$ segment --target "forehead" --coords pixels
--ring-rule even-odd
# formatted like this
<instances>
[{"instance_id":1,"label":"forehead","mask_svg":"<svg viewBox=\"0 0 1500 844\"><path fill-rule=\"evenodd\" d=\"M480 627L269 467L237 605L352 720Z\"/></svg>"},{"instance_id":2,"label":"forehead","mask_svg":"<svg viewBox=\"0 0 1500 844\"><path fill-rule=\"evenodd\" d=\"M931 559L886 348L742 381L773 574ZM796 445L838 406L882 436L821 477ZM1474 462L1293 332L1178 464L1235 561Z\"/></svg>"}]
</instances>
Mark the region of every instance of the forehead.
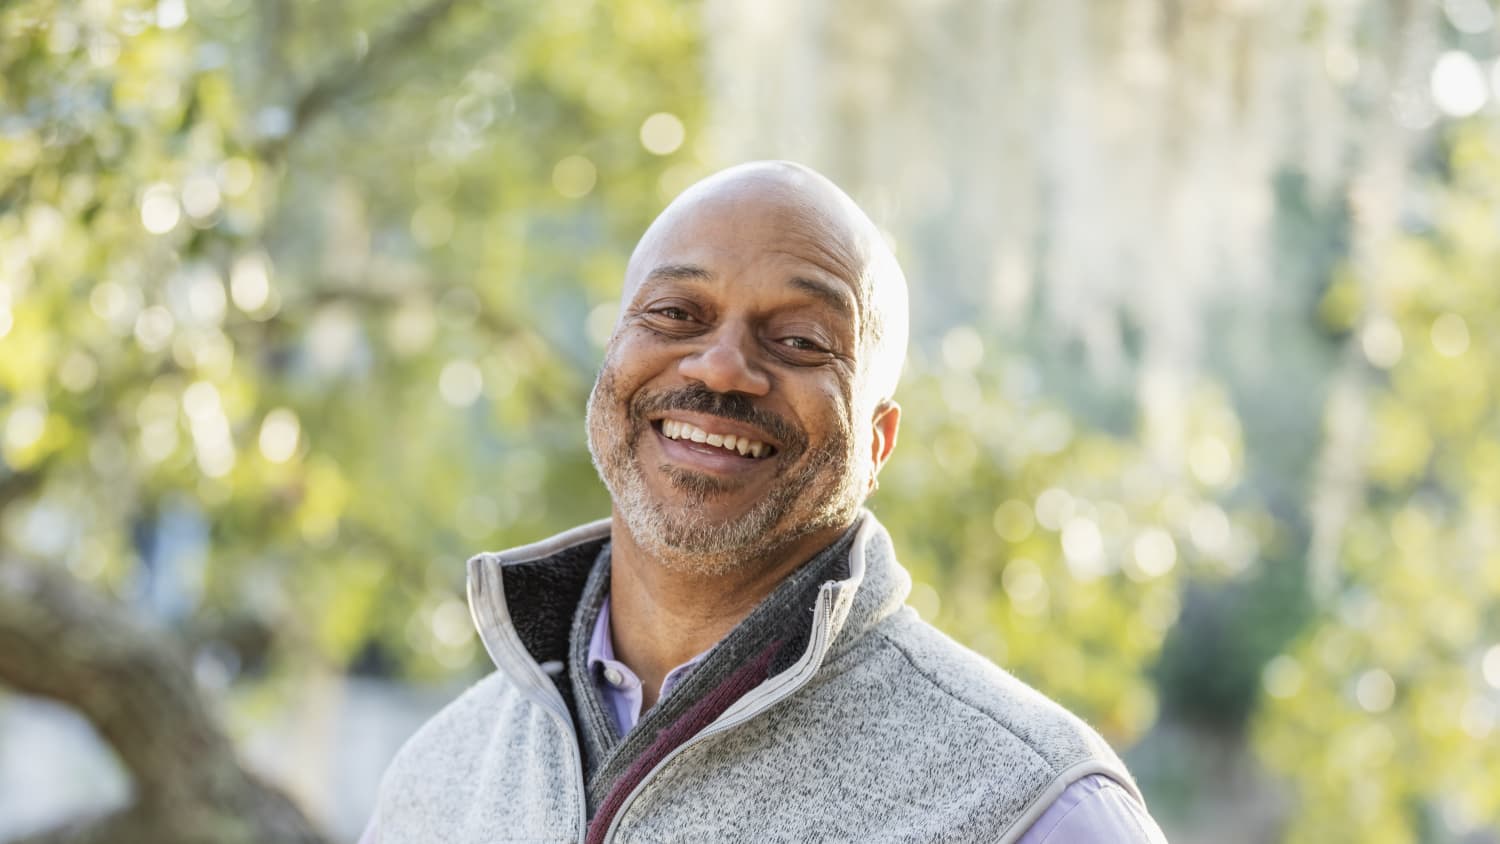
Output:
<instances>
[{"instance_id":1,"label":"forehead","mask_svg":"<svg viewBox=\"0 0 1500 844\"><path fill-rule=\"evenodd\" d=\"M661 279L663 268L700 267L720 279L732 279L746 272L767 271L793 287L808 288L806 280L845 287L857 310L863 310L867 252L863 238L841 213L842 209L779 185L755 185L745 189L726 189L676 204L665 212L643 239L627 274L627 299L641 284Z\"/></svg>"}]
</instances>

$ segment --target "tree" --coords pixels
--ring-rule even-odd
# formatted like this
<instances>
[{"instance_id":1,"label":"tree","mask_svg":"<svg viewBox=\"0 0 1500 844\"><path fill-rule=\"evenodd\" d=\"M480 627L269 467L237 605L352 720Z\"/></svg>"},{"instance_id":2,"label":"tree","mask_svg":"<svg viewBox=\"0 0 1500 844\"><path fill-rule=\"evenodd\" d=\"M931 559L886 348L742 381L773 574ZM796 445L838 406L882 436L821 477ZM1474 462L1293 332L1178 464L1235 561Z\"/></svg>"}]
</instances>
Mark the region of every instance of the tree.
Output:
<instances>
[{"instance_id":1,"label":"tree","mask_svg":"<svg viewBox=\"0 0 1500 844\"><path fill-rule=\"evenodd\" d=\"M1265 759L1292 781L1301 800L1287 839L1296 842L1349 838L1372 842L1453 841L1500 822L1500 767L1493 750L1500 718L1500 539L1493 522L1500 507L1500 420L1493 391L1500 382L1500 293L1493 282L1500 258L1495 226L1500 214L1500 142L1495 127L1476 120L1455 126L1445 143L1447 170L1431 190L1430 217L1390 244L1369 278L1349 271L1329 292L1323 305L1326 322L1359 343L1375 381L1368 404L1372 409L1361 457L1367 484L1341 539L1339 583L1325 614L1287 652L1267 665L1264 681L1268 696L1258 720L1258 748Z\"/></svg>"},{"instance_id":2,"label":"tree","mask_svg":"<svg viewBox=\"0 0 1500 844\"><path fill-rule=\"evenodd\" d=\"M184 654L259 685L365 662L419 675L467 669L476 653L459 604L461 560L477 546L503 544L598 511L577 429L595 349L572 329L610 298L629 246L660 200L697 171L700 147L682 142L696 115L692 19L674 3L638 0L591 12L565 4L262 3L221 0L78 4L33 0L0 7L0 525L0 564L7 590L0 604L0 683L72 704L100 727L135 778L136 805L72 835L120 840L310 840L314 835L287 801L240 769L213 706L198 700Z\"/></svg>"},{"instance_id":3,"label":"tree","mask_svg":"<svg viewBox=\"0 0 1500 844\"><path fill-rule=\"evenodd\" d=\"M891 531L903 561L917 581L912 602L926 617L1082 715L1118 746L1130 746L1157 720L1159 698L1148 668L1157 660L1166 632L1177 622L1184 585L1194 579L1217 583L1242 574L1256 559L1264 520L1248 509L1226 509L1224 502L1241 476L1239 427L1220 392L1203 384L1190 401L1183 425L1190 459L1145 447L1145 422L1123 435L1097 430L1029 390L1025 366L982 365L984 347L976 332L961 327L943 344L950 360L942 373L918 365L898 395L906 407L900 443L871 504Z\"/></svg>"}]
</instances>

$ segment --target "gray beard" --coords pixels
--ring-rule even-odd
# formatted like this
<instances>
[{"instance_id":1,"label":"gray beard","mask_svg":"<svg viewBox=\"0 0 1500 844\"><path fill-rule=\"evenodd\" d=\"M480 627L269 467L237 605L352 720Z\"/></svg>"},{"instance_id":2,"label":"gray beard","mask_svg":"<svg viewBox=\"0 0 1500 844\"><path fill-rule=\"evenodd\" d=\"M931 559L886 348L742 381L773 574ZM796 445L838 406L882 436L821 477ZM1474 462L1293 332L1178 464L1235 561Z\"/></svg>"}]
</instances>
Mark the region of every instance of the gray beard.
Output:
<instances>
[{"instance_id":1,"label":"gray beard","mask_svg":"<svg viewBox=\"0 0 1500 844\"><path fill-rule=\"evenodd\" d=\"M799 469L777 478L768 494L736 520L718 521L702 516L702 505L734 488L713 477L668 465L660 467L672 486L687 497L681 507L668 507L652 495L645 482L637 447L641 437L654 432L646 419L627 418L614 425L604 417L621 405L610 377L602 372L591 394L587 414L588 443L593 464L610 493L616 510L638 546L671 570L693 575L718 576L760 561L775 561L783 550L805 536L826 529L846 526L853 521L863 500L863 487L855 471L852 429L842 418L831 440L809 452Z\"/></svg>"}]
</instances>

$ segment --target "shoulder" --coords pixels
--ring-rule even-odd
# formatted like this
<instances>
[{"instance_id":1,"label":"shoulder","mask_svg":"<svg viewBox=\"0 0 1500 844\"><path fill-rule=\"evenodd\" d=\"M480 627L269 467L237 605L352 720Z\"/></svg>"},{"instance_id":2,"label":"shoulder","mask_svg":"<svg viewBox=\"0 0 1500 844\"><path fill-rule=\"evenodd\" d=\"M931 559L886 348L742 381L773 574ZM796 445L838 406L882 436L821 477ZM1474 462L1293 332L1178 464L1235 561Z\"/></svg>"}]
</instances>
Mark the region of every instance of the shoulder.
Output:
<instances>
[{"instance_id":1,"label":"shoulder","mask_svg":"<svg viewBox=\"0 0 1500 844\"><path fill-rule=\"evenodd\" d=\"M556 840L556 830L566 829L584 814L583 798L566 764L555 764L573 747L568 727L544 707L528 700L505 676L497 672L485 677L438 712L408 740L387 769L378 793L375 820L382 844L437 841L470 843L506 835L506 840Z\"/></svg>"},{"instance_id":2,"label":"shoulder","mask_svg":"<svg viewBox=\"0 0 1500 844\"><path fill-rule=\"evenodd\" d=\"M394 757L385 774L382 791L401 790L407 781L424 781L453 770L454 765L473 753L477 736L493 731L515 704L518 697L512 685L499 672L493 672L479 680L443 707L411 735Z\"/></svg>"},{"instance_id":3,"label":"shoulder","mask_svg":"<svg viewBox=\"0 0 1500 844\"><path fill-rule=\"evenodd\" d=\"M1128 773L1102 739L1080 720L1012 676L928 626L906 608L881 621L820 668L813 680L762 716L694 744L654 780L659 792L685 804L712 804L730 794L757 792L791 794L776 819L788 829L802 822L836 840L933 840L1014 842L1071 783L1095 773L1107 775L1133 792Z\"/></svg>"},{"instance_id":4,"label":"shoulder","mask_svg":"<svg viewBox=\"0 0 1500 844\"><path fill-rule=\"evenodd\" d=\"M873 628L843 662L829 667L840 683L871 683L885 687L892 701L935 733L944 733L950 747L969 749L1024 762L1038 778L1057 778L1065 783L1094 772L1109 774L1133 794L1136 788L1118 757L1105 740L1084 721L1021 680L918 618L914 611L904 608Z\"/></svg>"},{"instance_id":5,"label":"shoulder","mask_svg":"<svg viewBox=\"0 0 1500 844\"><path fill-rule=\"evenodd\" d=\"M431 717L412 737L413 741L459 722L468 722L487 710L491 710L499 703L515 696L514 686L499 671L492 671L476 681Z\"/></svg>"}]
</instances>

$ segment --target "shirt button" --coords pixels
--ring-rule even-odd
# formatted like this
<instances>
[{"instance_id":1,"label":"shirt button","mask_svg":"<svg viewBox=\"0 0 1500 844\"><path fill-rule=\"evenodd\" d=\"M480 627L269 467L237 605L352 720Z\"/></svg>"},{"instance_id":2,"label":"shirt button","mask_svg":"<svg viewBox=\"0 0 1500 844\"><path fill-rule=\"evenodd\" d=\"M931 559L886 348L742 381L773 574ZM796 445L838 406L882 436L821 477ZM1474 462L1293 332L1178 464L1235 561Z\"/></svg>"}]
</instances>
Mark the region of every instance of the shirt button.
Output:
<instances>
[{"instance_id":1,"label":"shirt button","mask_svg":"<svg viewBox=\"0 0 1500 844\"><path fill-rule=\"evenodd\" d=\"M604 672L604 677L609 684L616 687L620 687L624 685L624 677L618 669L611 667L607 667Z\"/></svg>"}]
</instances>

